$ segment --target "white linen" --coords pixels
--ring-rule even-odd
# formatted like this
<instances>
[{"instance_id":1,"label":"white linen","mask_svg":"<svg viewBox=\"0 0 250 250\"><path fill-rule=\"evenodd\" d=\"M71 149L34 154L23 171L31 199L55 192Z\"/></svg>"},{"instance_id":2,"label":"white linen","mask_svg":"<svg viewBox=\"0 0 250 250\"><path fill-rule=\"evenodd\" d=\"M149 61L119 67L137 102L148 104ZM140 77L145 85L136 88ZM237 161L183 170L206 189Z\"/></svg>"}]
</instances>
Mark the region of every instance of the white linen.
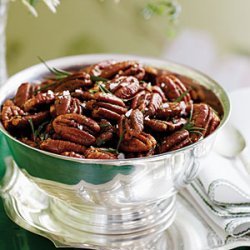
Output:
<instances>
[{"instance_id":1,"label":"white linen","mask_svg":"<svg viewBox=\"0 0 250 250\"><path fill-rule=\"evenodd\" d=\"M183 193L186 197L192 200L195 206L199 206L206 215L216 224L220 227L228 234L236 237L244 235L250 232L250 176L245 169L242 163L239 159L228 159L223 157L215 152L212 152L204 164L201 172L198 177ZM250 88L246 88L231 94L231 99L233 108L230 121L241 131L246 139L247 145L250 145L250 115L248 115L250 107Z\"/></svg>"}]
</instances>

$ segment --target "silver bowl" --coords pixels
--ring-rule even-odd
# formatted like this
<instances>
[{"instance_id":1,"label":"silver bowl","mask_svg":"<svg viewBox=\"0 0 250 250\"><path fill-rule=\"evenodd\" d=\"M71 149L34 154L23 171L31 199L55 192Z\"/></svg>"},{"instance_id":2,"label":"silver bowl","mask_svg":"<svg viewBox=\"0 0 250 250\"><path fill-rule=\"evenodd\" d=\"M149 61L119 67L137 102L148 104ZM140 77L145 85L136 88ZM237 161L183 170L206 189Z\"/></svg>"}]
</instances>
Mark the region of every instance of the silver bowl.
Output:
<instances>
[{"instance_id":1,"label":"silver bowl","mask_svg":"<svg viewBox=\"0 0 250 250\"><path fill-rule=\"evenodd\" d=\"M228 119L230 108L228 96L221 86L205 75L192 69L166 61L156 59L124 55L107 54L74 56L48 61L49 66L64 69L69 67L86 65L109 59L120 60L137 60L143 64L169 70L194 79L214 93L220 101L223 109L223 116L220 126L209 136L189 146L175 151L144 158L113 160L95 160L70 158L43 151L27 146L9 135L5 129L0 124L1 138L7 142L10 152L5 154L15 161L8 161L6 171L1 183L1 195L4 201L6 211L10 218L23 227L50 239L58 246L86 247L94 249L152 249L153 245L161 245L158 241L163 241L161 232L167 229L174 220L175 212L175 196L179 189L188 184L197 176L203 158L211 151L216 135ZM0 103L14 95L17 88L23 82L39 80L48 73L43 63L24 70L11 77L0 90Z\"/></svg>"}]
</instances>

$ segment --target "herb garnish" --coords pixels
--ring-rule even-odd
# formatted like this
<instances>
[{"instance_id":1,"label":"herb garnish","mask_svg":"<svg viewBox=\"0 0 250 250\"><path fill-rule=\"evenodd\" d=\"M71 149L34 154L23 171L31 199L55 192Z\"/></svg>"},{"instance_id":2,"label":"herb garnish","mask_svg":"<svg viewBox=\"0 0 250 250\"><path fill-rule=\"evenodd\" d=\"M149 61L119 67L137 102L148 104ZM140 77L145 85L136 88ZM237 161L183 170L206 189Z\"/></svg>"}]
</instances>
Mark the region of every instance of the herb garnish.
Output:
<instances>
[{"instance_id":1,"label":"herb garnish","mask_svg":"<svg viewBox=\"0 0 250 250\"><path fill-rule=\"evenodd\" d=\"M54 67L51 68L41 57L38 57L38 58L45 66L55 77L57 79L62 79L71 75L72 75L72 73L64 70L58 69Z\"/></svg>"},{"instance_id":2,"label":"herb garnish","mask_svg":"<svg viewBox=\"0 0 250 250\"><path fill-rule=\"evenodd\" d=\"M107 82L108 80L108 79L96 76L92 75L90 77L91 81L95 81L94 82L98 81Z\"/></svg>"},{"instance_id":3,"label":"herb garnish","mask_svg":"<svg viewBox=\"0 0 250 250\"><path fill-rule=\"evenodd\" d=\"M190 115L187 122L183 127L183 129L187 130L190 133L195 133L200 135L203 136L202 132L200 132L205 130L205 128L197 127L196 127L192 121L193 111L193 105L191 105Z\"/></svg>"},{"instance_id":4,"label":"herb garnish","mask_svg":"<svg viewBox=\"0 0 250 250\"><path fill-rule=\"evenodd\" d=\"M40 125L37 129L38 130L35 130L33 121L32 119L28 119L28 121L30 125L32 132L32 134L34 142L36 141L39 136L39 139L43 141L44 140L48 138L48 134L46 133L41 133L45 126L46 125L50 122L48 121L46 121Z\"/></svg>"},{"instance_id":5,"label":"herb garnish","mask_svg":"<svg viewBox=\"0 0 250 250\"><path fill-rule=\"evenodd\" d=\"M33 121L30 117L30 119L28 119L28 121L30 125L32 132L33 140L36 141L36 135L34 127Z\"/></svg>"},{"instance_id":6,"label":"herb garnish","mask_svg":"<svg viewBox=\"0 0 250 250\"><path fill-rule=\"evenodd\" d=\"M120 135L118 143L116 148L116 152L119 153L119 149L120 145L122 142L123 141L126 130L125 130L123 131L122 131L121 135Z\"/></svg>"},{"instance_id":7,"label":"herb garnish","mask_svg":"<svg viewBox=\"0 0 250 250\"><path fill-rule=\"evenodd\" d=\"M35 96L38 92L40 92L49 88L52 86L54 86L58 84L60 82L54 82L49 84L48 84L41 87L33 92Z\"/></svg>"},{"instance_id":8,"label":"herb garnish","mask_svg":"<svg viewBox=\"0 0 250 250\"><path fill-rule=\"evenodd\" d=\"M184 91L180 96L173 101L174 102L181 102L186 95L187 97L187 95L190 91L192 89L187 89L189 90Z\"/></svg>"},{"instance_id":9,"label":"herb garnish","mask_svg":"<svg viewBox=\"0 0 250 250\"><path fill-rule=\"evenodd\" d=\"M117 150L112 148L99 148L103 151L113 153L117 153L118 154Z\"/></svg>"},{"instance_id":10,"label":"herb garnish","mask_svg":"<svg viewBox=\"0 0 250 250\"><path fill-rule=\"evenodd\" d=\"M97 93L99 91L96 89L91 89L88 91L92 94Z\"/></svg>"},{"instance_id":11,"label":"herb garnish","mask_svg":"<svg viewBox=\"0 0 250 250\"><path fill-rule=\"evenodd\" d=\"M106 93L112 94L106 87L101 84L103 83L97 82L98 85L101 91L102 92L106 94L108 94Z\"/></svg>"}]
</instances>

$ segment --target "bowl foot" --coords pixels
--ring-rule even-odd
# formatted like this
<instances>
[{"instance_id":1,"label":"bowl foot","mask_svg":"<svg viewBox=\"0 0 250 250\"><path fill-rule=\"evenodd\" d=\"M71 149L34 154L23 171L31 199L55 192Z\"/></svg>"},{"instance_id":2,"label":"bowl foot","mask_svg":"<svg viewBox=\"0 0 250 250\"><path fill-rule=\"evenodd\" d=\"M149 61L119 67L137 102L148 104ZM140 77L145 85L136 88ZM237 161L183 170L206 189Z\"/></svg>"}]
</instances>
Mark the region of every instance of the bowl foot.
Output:
<instances>
[{"instance_id":1,"label":"bowl foot","mask_svg":"<svg viewBox=\"0 0 250 250\"><path fill-rule=\"evenodd\" d=\"M56 247L67 247L97 249L146 249L153 249L157 250L168 249L171 241L164 231L174 222L176 212L176 196L174 195L168 198L142 205L110 208L102 206L91 206L87 205L75 206L70 205L61 199L49 196L43 191L18 168L14 164L10 164L2 188L1 195L3 199L6 212L10 219L22 227L30 231L43 236L53 241Z\"/></svg>"}]
</instances>

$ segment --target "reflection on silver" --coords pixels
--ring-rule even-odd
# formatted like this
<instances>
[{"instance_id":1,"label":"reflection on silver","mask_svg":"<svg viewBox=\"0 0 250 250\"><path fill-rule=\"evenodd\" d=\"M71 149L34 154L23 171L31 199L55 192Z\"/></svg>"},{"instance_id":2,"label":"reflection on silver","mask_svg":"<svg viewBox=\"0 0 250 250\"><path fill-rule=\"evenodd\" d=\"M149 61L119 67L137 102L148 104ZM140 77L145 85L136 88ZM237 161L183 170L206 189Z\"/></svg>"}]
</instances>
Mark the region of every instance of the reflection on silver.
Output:
<instances>
[{"instance_id":1,"label":"reflection on silver","mask_svg":"<svg viewBox=\"0 0 250 250\"><path fill-rule=\"evenodd\" d=\"M42 235L53 241L57 246L85 247L96 249L165 249L155 247L170 244L163 233L173 222L176 214L176 197L177 187L183 186L177 183L181 180L185 184L191 181L191 177L194 177L198 167L195 163L193 150L191 149L146 165L134 165L135 171L129 175L118 174L110 181L105 184L95 185L82 181L76 185L72 186L33 177L26 172L19 169L13 161L9 161L9 166L1 189L1 193L8 216L18 224L31 231Z\"/></svg>"},{"instance_id":2,"label":"reflection on silver","mask_svg":"<svg viewBox=\"0 0 250 250\"><path fill-rule=\"evenodd\" d=\"M189 250L193 249L197 250L204 249L216 250L221 249L229 249L249 243L249 237L241 238L237 239L228 237L216 229L211 227L205 222L182 196L178 196L177 201L177 216L175 222L169 227L175 217L175 198L164 200L153 208L157 216L153 216L147 207L143 207L139 210L133 212L125 209L122 217L119 209L115 209L102 214L96 213L96 211L100 212L97 207L92 210L80 210L69 207L66 203L54 198L49 197L12 164L7 171L12 175L6 175L6 179L10 185L3 185L4 192L2 195L4 199L4 204L9 217L21 226L33 232L46 237L52 241L58 247L65 247L70 246L78 248L86 248L102 250L143 250ZM97 226L96 229L104 228L109 225L109 234L90 232L91 226ZM143 220L139 220L144 216L145 220L155 218L154 227L150 228ZM127 234L117 234L114 229L119 228L123 231L133 228L136 230ZM157 217L160 221L164 217L164 225L157 225ZM139 228L144 225L147 225L141 232ZM160 216L160 211L163 211L164 215ZM136 221L138 221L138 231L136 225ZM89 228L83 226L88 224Z\"/></svg>"}]
</instances>

